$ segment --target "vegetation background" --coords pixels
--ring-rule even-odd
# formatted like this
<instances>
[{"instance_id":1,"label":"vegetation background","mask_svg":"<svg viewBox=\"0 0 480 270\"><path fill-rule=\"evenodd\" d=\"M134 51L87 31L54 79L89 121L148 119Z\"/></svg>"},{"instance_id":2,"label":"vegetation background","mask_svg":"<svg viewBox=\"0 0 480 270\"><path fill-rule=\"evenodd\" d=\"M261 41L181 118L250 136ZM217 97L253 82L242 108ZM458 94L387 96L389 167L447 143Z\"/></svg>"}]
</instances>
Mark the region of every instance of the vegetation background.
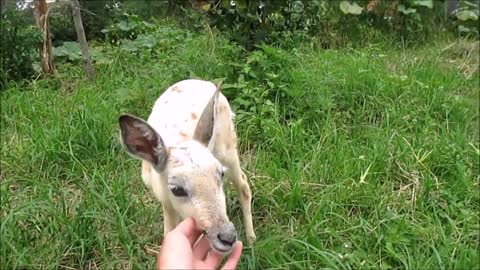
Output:
<instances>
[{"instance_id":1,"label":"vegetation background","mask_svg":"<svg viewBox=\"0 0 480 270\"><path fill-rule=\"evenodd\" d=\"M50 29L56 70L52 75L41 74L39 48L43 38L35 23L33 0L1 0L0 89L1 100L0 249L2 269L46 268L51 269L152 269L162 236L162 214L158 203L141 182L139 164L122 150L118 140L117 118L126 111L146 118L156 98L172 83L187 78L199 78L223 82L223 90L236 112L242 164L252 185L254 220L258 239L254 246L245 247L239 269L303 269L307 268L358 269L480 269L479 54L479 0L366 0L336 1L316 0L214 1L80 0L81 14L96 73L95 80L87 80L82 64L83 60L72 19L72 10L69 1L48 1ZM229 213L243 240L244 235L240 209L232 188L227 188Z\"/></svg>"}]
</instances>

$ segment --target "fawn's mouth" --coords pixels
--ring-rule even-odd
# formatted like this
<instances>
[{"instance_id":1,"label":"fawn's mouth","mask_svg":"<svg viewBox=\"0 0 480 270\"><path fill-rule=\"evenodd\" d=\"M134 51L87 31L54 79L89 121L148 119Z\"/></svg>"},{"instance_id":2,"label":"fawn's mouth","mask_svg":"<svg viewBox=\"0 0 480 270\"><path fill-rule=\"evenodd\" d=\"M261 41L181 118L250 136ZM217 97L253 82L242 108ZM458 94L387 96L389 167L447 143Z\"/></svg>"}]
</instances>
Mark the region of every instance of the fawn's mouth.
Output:
<instances>
[{"instance_id":1,"label":"fawn's mouth","mask_svg":"<svg viewBox=\"0 0 480 270\"><path fill-rule=\"evenodd\" d=\"M218 253L222 254L223 255L228 255L231 251L233 248L234 244L230 245L226 245L220 241L219 241L217 237L213 237L205 231L202 231L202 232L206 238L207 237L208 240L212 249Z\"/></svg>"},{"instance_id":2,"label":"fawn's mouth","mask_svg":"<svg viewBox=\"0 0 480 270\"><path fill-rule=\"evenodd\" d=\"M214 244L211 245L213 249L219 253L224 254L225 254L229 253L232 249L232 247L228 248L226 248L220 247Z\"/></svg>"}]
</instances>

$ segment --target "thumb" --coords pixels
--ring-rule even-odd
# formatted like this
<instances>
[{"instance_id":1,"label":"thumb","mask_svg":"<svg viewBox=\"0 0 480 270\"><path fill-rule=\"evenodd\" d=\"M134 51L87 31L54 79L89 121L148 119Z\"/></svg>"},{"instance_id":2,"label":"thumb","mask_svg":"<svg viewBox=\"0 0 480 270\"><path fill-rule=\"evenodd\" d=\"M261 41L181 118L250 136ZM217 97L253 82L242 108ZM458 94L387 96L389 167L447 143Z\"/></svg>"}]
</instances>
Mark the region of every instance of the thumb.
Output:
<instances>
[{"instance_id":1,"label":"thumb","mask_svg":"<svg viewBox=\"0 0 480 270\"><path fill-rule=\"evenodd\" d=\"M222 266L222 270L233 269L235 269L236 268L242 253L243 245L244 244L240 241L238 241L229 257L227 261L223 267Z\"/></svg>"}]
</instances>

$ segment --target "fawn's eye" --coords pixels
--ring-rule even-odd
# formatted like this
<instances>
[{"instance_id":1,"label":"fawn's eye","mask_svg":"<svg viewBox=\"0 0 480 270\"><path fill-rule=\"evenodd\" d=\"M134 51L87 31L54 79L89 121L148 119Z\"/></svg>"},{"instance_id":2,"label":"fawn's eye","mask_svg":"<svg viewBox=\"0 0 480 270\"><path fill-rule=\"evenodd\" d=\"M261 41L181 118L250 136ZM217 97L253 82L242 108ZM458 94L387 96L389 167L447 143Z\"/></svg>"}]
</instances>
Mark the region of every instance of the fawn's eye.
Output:
<instances>
[{"instance_id":1,"label":"fawn's eye","mask_svg":"<svg viewBox=\"0 0 480 270\"><path fill-rule=\"evenodd\" d=\"M179 197L187 197L188 195L184 188L176 186L171 187L170 189L174 196Z\"/></svg>"},{"instance_id":2,"label":"fawn's eye","mask_svg":"<svg viewBox=\"0 0 480 270\"><path fill-rule=\"evenodd\" d=\"M225 167L220 168L218 169L218 173L221 177L221 179L223 179L225 175L225 169L226 171Z\"/></svg>"}]
</instances>

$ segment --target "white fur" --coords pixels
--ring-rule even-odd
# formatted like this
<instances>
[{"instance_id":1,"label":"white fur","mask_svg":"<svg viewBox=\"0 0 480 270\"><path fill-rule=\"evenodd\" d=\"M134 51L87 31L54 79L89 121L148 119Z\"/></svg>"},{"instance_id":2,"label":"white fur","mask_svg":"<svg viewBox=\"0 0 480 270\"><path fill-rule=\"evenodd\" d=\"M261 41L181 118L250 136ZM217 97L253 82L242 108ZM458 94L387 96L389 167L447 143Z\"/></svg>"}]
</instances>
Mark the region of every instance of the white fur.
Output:
<instances>
[{"instance_id":1,"label":"white fur","mask_svg":"<svg viewBox=\"0 0 480 270\"><path fill-rule=\"evenodd\" d=\"M164 171L159 172L147 161L142 161L142 177L145 184L149 187L162 204L164 212L164 234L176 226L180 220L192 215L202 229L214 228L218 229L228 222L225 206L225 196L218 172L225 166L225 173L232 181L237 191L242 209L244 218L247 241L252 244L256 238L253 228L251 209L251 192L246 178L240 167L236 144L236 135L233 120L234 115L227 100L220 92L215 103L213 133L207 147L193 140L194 135L201 115L217 90L217 86L211 82L200 80L183 80L169 87L156 101L148 120L148 124L159 134L169 153L169 160ZM169 188L173 177L184 177L188 184L188 189L192 189L194 193L190 201L173 196Z\"/></svg>"}]
</instances>

